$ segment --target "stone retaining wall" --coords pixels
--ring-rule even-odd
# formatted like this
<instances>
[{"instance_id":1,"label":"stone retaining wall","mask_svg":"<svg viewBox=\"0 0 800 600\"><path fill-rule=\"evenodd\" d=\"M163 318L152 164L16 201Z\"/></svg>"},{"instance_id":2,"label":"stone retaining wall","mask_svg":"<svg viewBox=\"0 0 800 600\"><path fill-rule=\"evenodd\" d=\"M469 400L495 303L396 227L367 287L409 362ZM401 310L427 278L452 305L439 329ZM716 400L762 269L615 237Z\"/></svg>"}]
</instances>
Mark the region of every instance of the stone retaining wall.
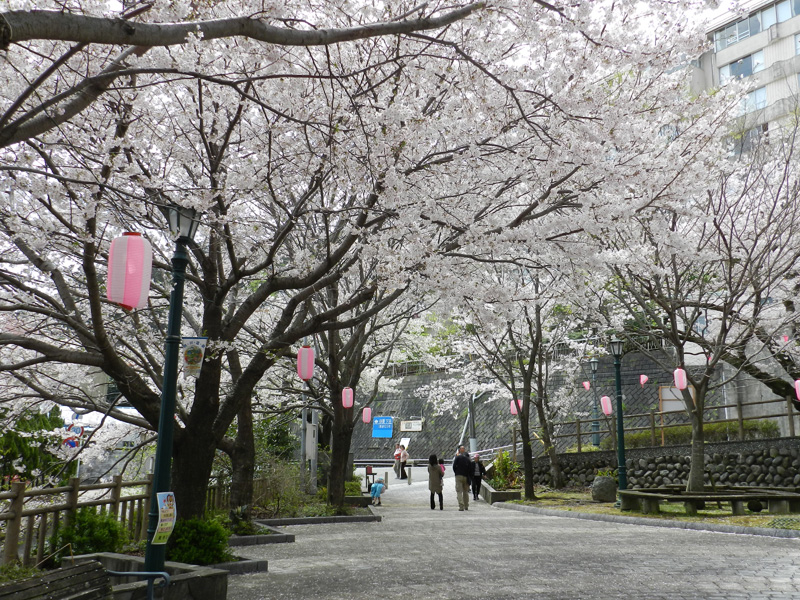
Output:
<instances>
[{"instance_id":1,"label":"stone retaining wall","mask_svg":"<svg viewBox=\"0 0 800 600\"><path fill-rule=\"evenodd\" d=\"M779 439L707 444L705 458L705 484L775 487L800 487L800 443L797 438L779 438ZM687 445L626 450L628 489L645 489L685 483L689 472L691 447ZM617 464L615 451L559 454L567 487L587 487L591 485L598 470L614 470ZM539 458L534 461L534 485L550 485L550 467L548 459Z\"/></svg>"}]
</instances>

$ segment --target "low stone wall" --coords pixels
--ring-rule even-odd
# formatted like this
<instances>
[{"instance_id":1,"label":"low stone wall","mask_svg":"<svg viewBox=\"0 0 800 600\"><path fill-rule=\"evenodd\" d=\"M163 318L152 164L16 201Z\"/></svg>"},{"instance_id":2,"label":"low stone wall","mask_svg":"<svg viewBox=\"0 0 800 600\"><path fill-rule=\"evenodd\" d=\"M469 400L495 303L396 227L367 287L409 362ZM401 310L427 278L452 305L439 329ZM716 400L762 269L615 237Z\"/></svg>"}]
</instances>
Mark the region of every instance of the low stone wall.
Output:
<instances>
[{"instance_id":1,"label":"low stone wall","mask_svg":"<svg viewBox=\"0 0 800 600\"><path fill-rule=\"evenodd\" d=\"M793 487L800 486L800 443L797 438L781 438L777 439L706 444L705 463L705 483L737 486ZM626 450L628 489L645 489L685 483L689 473L691 447L681 446L642 448ZM616 451L602 451L559 455L567 487L587 487L591 485L598 470L614 470L617 464ZM550 485L550 463L545 457L534 460L534 485Z\"/></svg>"}]
</instances>

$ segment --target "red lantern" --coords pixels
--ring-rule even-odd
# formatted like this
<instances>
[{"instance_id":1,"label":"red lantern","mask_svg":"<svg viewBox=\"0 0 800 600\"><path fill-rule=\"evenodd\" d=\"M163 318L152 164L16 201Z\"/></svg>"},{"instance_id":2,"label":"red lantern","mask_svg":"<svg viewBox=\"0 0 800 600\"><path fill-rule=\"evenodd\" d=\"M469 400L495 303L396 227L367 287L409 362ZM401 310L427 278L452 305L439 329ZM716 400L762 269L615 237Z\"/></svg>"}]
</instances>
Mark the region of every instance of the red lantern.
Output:
<instances>
[{"instance_id":1,"label":"red lantern","mask_svg":"<svg viewBox=\"0 0 800 600\"><path fill-rule=\"evenodd\" d=\"M150 285L152 265L152 248L149 242L138 233L127 232L113 240L109 251L107 285L107 296L108 300L119 305L127 310L146 306Z\"/></svg>"},{"instance_id":2,"label":"red lantern","mask_svg":"<svg viewBox=\"0 0 800 600\"><path fill-rule=\"evenodd\" d=\"M590 389L591 385L589 381L585 381L583 382L582 383L583 387L588 391Z\"/></svg>"},{"instance_id":3,"label":"red lantern","mask_svg":"<svg viewBox=\"0 0 800 600\"><path fill-rule=\"evenodd\" d=\"M362 415L362 421L365 423L370 423L371 421L371 408L366 406L363 410Z\"/></svg>"},{"instance_id":4,"label":"red lantern","mask_svg":"<svg viewBox=\"0 0 800 600\"><path fill-rule=\"evenodd\" d=\"M682 390L686 389L688 385L687 376L685 370L681 368L677 368L674 372L674 381L675 385L678 389Z\"/></svg>"},{"instance_id":5,"label":"red lantern","mask_svg":"<svg viewBox=\"0 0 800 600\"><path fill-rule=\"evenodd\" d=\"M800 400L800 380L795 380L794 385L796 393L796 395L798 399L799 402Z\"/></svg>"},{"instance_id":6,"label":"red lantern","mask_svg":"<svg viewBox=\"0 0 800 600\"><path fill-rule=\"evenodd\" d=\"M346 387L342 389L342 406L345 408L352 408L354 402L353 397L353 392L352 388Z\"/></svg>"},{"instance_id":7,"label":"red lantern","mask_svg":"<svg viewBox=\"0 0 800 600\"><path fill-rule=\"evenodd\" d=\"M601 404L602 412L603 410L604 415L609 416L612 412L612 404L611 399L607 396L602 396L600 400Z\"/></svg>"},{"instance_id":8,"label":"red lantern","mask_svg":"<svg viewBox=\"0 0 800 600\"><path fill-rule=\"evenodd\" d=\"M313 376L315 356L313 347L308 346L304 346L299 349L297 356L297 371L300 378L305 381L312 379Z\"/></svg>"},{"instance_id":9,"label":"red lantern","mask_svg":"<svg viewBox=\"0 0 800 600\"><path fill-rule=\"evenodd\" d=\"M642 374L641 376L640 374L640 383L641 387L644 387L645 384L648 380L649 379L647 375Z\"/></svg>"},{"instance_id":10,"label":"red lantern","mask_svg":"<svg viewBox=\"0 0 800 600\"><path fill-rule=\"evenodd\" d=\"M517 415L522 408L522 401L519 399L515 400L512 400L510 404L510 411L512 415Z\"/></svg>"}]
</instances>

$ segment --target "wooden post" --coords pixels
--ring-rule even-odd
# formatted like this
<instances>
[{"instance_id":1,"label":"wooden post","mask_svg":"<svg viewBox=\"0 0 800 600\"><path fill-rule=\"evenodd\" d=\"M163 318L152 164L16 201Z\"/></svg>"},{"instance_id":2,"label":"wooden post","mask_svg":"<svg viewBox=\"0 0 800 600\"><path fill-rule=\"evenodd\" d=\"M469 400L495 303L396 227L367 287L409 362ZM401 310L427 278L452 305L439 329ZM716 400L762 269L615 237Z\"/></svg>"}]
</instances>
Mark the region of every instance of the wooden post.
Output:
<instances>
[{"instance_id":1,"label":"wooden post","mask_svg":"<svg viewBox=\"0 0 800 600\"><path fill-rule=\"evenodd\" d=\"M740 396L737 392L736 404L737 402L737 414L739 434L739 441L743 441L745 437L744 427L743 410L742 401Z\"/></svg>"},{"instance_id":2,"label":"wooden post","mask_svg":"<svg viewBox=\"0 0 800 600\"><path fill-rule=\"evenodd\" d=\"M119 511L120 499L122 495L122 475L115 475L113 478L114 486L111 491L111 504L108 511L113 515L115 519L123 521L125 516L123 511L121 520L120 518Z\"/></svg>"},{"instance_id":3,"label":"wooden post","mask_svg":"<svg viewBox=\"0 0 800 600\"><path fill-rule=\"evenodd\" d=\"M137 541L139 540L146 539L147 535L146 535L149 516L149 499L152 498L153 486L153 474L146 474L147 483L145 487L145 500L139 500L140 510L140 521L138 529Z\"/></svg>"},{"instance_id":4,"label":"wooden post","mask_svg":"<svg viewBox=\"0 0 800 600\"><path fill-rule=\"evenodd\" d=\"M655 410L651 408L650 414L651 436L651 445L656 447L656 428L655 421L656 423L655 414Z\"/></svg>"},{"instance_id":5,"label":"wooden post","mask_svg":"<svg viewBox=\"0 0 800 600\"><path fill-rule=\"evenodd\" d=\"M9 564L18 562L18 547L20 531L22 523L22 516L25 493L25 482L14 482L11 486L11 492L15 494L8 511L13 515L7 522L6 536L4 541L3 564Z\"/></svg>"},{"instance_id":6,"label":"wooden post","mask_svg":"<svg viewBox=\"0 0 800 600\"><path fill-rule=\"evenodd\" d=\"M793 405L791 397L786 397L787 410L787 414L789 429L789 437L795 437L794 412Z\"/></svg>"},{"instance_id":7,"label":"wooden post","mask_svg":"<svg viewBox=\"0 0 800 600\"><path fill-rule=\"evenodd\" d=\"M35 525L36 515L28 515L25 530L23 549L23 555L22 564L26 567L30 566L31 562L31 555L33 546L33 542Z\"/></svg>"},{"instance_id":8,"label":"wooden post","mask_svg":"<svg viewBox=\"0 0 800 600\"><path fill-rule=\"evenodd\" d=\"M69 483L71 489L67 494L66 502L67 507L64 519L65 527L68 527L74 522L77 511L79 499L79 494L80 478L70 478Z\"/></svg>"},{"instance_id":9,"label":"wooden post","mask_svg":"<svg viewBox=\"0 0 800 600\"><path fill-rule=\"evenodd\" d=\"M47 536L47 531L49 518L49 513L44 512L40 515L38 536L38 540L36 556L36 566L44 559Z\"/></svg>"},{"instance_id":10,"label":"wooden post","mask_svg":"<svg viewBox=\"0 0 800 600\"><path fill-rule=\"evenodd\" d=\"M581 427L580 423L581 423L580 419L576 419L576 425L577 447L577 451L579 454L582 450L581 441Z\"/></svg>"}]
</instances>

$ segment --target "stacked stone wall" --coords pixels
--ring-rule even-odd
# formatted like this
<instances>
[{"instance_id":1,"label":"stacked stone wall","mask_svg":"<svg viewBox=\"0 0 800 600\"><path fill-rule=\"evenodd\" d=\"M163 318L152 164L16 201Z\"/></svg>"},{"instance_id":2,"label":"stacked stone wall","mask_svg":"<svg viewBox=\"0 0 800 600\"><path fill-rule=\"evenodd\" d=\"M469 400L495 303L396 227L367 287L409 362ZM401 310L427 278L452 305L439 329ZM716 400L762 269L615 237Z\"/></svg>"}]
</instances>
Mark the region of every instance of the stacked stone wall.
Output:
<instances>
[{"instance_id":1,"label":"stacked stone wall","mask_svg":"<svg viewBox=\"0 0 800 600\"><path fill-rule=\"evenodd\" d=\"M705 481L707 485L780 487L800 487L800 445L796 437L779 439L707 444L705 456ZM690 457L691 447L679 446L632 449L626 452L628 489L646 489L686 483L691 463ZM558 455L567 487L585 487L590 486L598 470L614 470L617 464L616 453L609 451ZM534 461L534 485L550 486L550 462L540 457Z\"/></svg>"}]
</instances>

